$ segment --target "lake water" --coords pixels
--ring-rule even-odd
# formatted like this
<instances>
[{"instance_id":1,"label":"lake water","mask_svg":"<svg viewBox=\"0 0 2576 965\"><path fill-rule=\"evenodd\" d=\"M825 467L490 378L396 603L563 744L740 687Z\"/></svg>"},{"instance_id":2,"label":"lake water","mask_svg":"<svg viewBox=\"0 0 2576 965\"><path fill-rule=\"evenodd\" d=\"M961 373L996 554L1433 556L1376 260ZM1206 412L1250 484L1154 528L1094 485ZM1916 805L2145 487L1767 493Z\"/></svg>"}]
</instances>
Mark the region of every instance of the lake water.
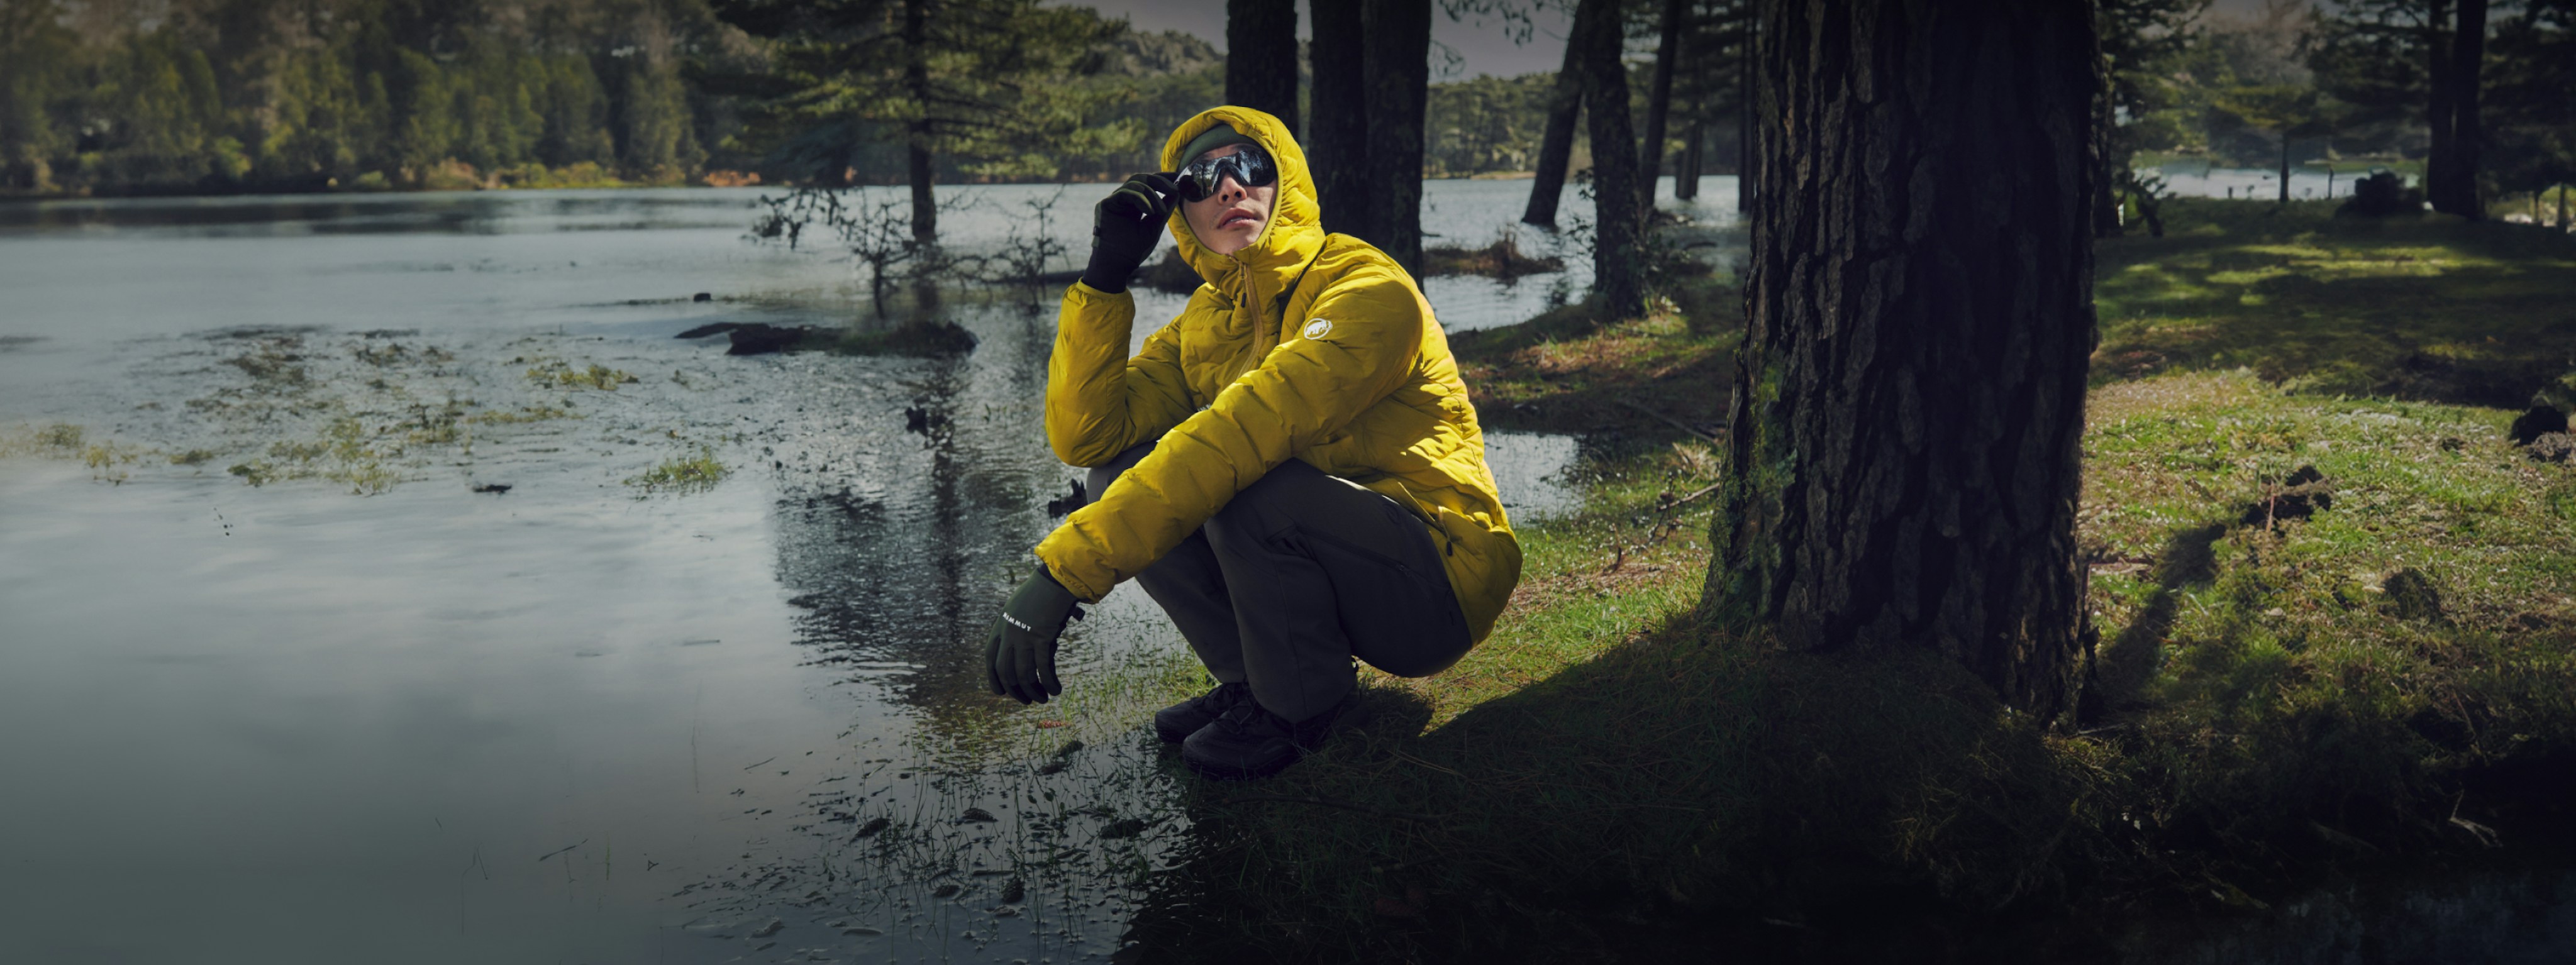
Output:
<instances>
[{"instance_id":1,"label":"lake water","mask_svg":"<svg viewBox=\"0 0 2576 965\"><path fill-rule=\"evenodd\" d=\"M2151 172L2165 179L2164 192L2172 196L2277 201L2280 189L2278 169L2217 168L2202 162L2176 162L2162 165ZM2290 176L2290 196L2295 200L2314 200L2352 195L2357 181L2371 173L2369 165L2345 162L2332 169L2314 165L2294 166Z\"/></svg>"},{"instance_id":2,"label":"lake water","mask_svg":"<svg viewBox=\"0 0 2576 965\"><path fill-rule=\"evenodd\" d=\"M1053 315L1046 295L957 295L950 311L981 343L969 357L941 361L809 354L739 358L672 334L713 320L845 325L866 293L846 256L746 242L757 189L89 201L0 205L0 775L0 962L1086 961L1117 950L1127 910L1186 822L1169 803L1178 772L1139 728L1145 684L1189 667L1176 634L1139 591L1119 589L1067 638L1068 701L1028 710L983 694L982 637L1076 471L1054 462L1038 424ZM1572 439L1495 434L1491 454L1510 506L1525 520L1571 504ZM1509 323L1546 306L1558 277L1430 280L1431 301L1452 329ZM1528 182L1434 182L1425 224L1475 246L1511 230ZM1055 187L955 189L952 244L993 246ZM1097 185L1064 189L1050 232L1078 252ZM711 486L656 482L702 457L730 470ZM1140 291L1140 340L1181 298Z\"/></svg>"}]
</instances>

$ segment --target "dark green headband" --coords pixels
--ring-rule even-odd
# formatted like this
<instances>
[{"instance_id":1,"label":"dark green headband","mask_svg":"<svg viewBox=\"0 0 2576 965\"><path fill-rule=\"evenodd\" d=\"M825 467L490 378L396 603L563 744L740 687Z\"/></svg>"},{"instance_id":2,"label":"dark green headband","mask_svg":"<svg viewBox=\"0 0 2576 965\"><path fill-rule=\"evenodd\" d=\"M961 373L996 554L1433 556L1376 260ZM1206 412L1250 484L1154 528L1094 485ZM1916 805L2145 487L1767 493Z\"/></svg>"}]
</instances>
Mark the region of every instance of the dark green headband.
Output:
<instances>
[{"instance_id":1,"label":"dark green headband","mask_svg":"<svg viewBox=\"0 0 2576 965\"><path fill-rule=\"evenodd\" d=\"M1193 138L1181 151L1176 161L1176 165L1184 165L1203 154L1222 147L1239 144L1258 146L1258 141L1239 133L1228 124L1221 122Z\"/></svg>"}]
</instances>

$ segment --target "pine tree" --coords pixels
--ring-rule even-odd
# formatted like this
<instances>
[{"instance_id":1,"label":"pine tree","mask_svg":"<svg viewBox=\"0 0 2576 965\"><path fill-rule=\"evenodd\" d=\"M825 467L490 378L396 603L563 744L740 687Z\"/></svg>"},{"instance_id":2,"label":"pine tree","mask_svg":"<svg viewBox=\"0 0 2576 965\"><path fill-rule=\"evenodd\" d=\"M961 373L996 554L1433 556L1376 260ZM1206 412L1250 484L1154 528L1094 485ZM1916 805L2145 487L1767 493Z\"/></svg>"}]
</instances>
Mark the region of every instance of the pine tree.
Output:
<instances>
[{"instance_id":1,"label":"pine tree","mask_svg":"<svg viewBox=\"0 0 2576 965\"><path fill-rule=\"evenodd\" d=\"M62 8L58 0L0 0L0 192L45 192L55 189L54 160L72 149L74 128L57 120L78 97L78 38L60 23Z\"/></svg>"},{"instance_id":2,"label":"pine tree","mask_svg":"<svg viewBox=\"0 0 2576 965\"><path fill-rule=\"evenodd\" d=\"M847 0L814 3L785 0L727 0L716 5L717 14L748 33L777 39L773 71L764 78L720 78L735 89L772 91L762 106L778 151L795 148L798 136L829 132L834 153L846 159L858 134L898 132L913 193L912 221L916 244L935 244L937 211L931 188L943 159L970 174L987 177L1049 177L1061 172L1062 158L1118 149L1117 138L1135 136L1133 125L1113 123L1106 109L1131 94L1081 81L1106 69L1113 43L1125 27L1087 8L1044 6L1037 0Z\"/></svg>"},{"instance_id":3,"label":"pine tree","mask_svg":"<svg viewBox=\"0 0 2576 965\"><path fill-rule=\"evenodd\" d=\"M1763 197L1753 216L1747 338L1738 355L1724 496L1710 539L1719 550L1703 602L1712 617L1769 632L1784 646L1809 650L1919 648L1944 654L1989 682L2006 704L2040 722L2072 716L2085 621L2084 572L2076 556L2075 527L2088 357L2093 348L2090 122L2098 67L2091 3L2043 0L1919 4L1896 0L1776 0L1759 25L1758 162Z\"/></svg>"}]
</instances>

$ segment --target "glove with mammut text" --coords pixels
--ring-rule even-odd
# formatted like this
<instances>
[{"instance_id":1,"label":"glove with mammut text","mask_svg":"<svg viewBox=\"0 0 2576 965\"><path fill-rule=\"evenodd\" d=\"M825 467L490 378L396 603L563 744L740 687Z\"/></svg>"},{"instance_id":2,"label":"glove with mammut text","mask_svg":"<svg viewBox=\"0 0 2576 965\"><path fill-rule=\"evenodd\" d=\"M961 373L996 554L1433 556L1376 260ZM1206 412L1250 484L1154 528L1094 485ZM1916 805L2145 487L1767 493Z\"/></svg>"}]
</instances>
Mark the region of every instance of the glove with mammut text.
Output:
<instances>
[{"instance_id":1,"label":"glove with mammut text","mask_svg":"<svg viewBox=\"0 0 2576 965\"><path fill-rule=\"evenodd\" d=\"M1067 621L1081 617L1077 597L1053 579L1042 566L1012 594L992 633L988 646L988 682L994 694L1010 696L1023 703L1044 702L1063 691L1054 670L1058 639Z\"/></svg>"}]
</instances>

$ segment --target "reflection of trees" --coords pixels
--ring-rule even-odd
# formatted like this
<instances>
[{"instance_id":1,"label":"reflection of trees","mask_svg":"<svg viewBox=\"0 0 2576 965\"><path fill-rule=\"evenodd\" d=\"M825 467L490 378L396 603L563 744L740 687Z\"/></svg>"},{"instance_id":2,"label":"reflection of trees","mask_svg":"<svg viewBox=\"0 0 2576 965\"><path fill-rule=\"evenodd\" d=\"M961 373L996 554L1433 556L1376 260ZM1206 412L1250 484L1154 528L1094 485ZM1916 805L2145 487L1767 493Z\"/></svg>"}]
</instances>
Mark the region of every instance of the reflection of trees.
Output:
<instances>
[{"instance_id":1,"label":"reflection of trees","mask_svg":"<svg viewBox=\"0 0 2576 965\"><path fill-rule=\"evenodd\" d=\"M992 705L985 691L984 632L1045 526L1042 491L1064 472L1044 448L1037 423L1044 346L1030 338L1002 338L970 356L915 362L853 361L871 374L894 374L879 366L912 365L911 378L856 396L885 411L853 413L851 428L810 438L800 466L782 466L778 526L781 584L794 594L799 643L814 650L813 662L851 667L860 676L881 677L890 698L926 710L936 729L942 719L965 725Z\"/></svg>"}]
</instances>

